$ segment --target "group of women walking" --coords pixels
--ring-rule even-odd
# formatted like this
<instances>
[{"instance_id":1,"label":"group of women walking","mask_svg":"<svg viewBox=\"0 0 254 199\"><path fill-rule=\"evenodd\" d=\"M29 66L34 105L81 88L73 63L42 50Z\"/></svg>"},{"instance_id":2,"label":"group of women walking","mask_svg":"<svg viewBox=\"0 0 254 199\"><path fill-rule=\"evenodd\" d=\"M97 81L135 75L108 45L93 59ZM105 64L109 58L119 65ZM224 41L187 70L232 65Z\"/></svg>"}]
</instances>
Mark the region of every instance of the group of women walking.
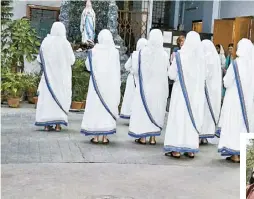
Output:
<instances>
[{"instance_id":1,"label":"group of women walking","mask_svg":"<svg viewBox=\"0 0 254 199\"><path fill-rule=\"evenodd\" d=\"M142 38L137 43L137 49L132 54L125 65L126 70L129 71L120 117L129 120L129 136L135 138L135 142L142 145L147 144L147 138L152 146L156 144L156 136L160 136L163 128L165 127L165 136L164 147L167 156L178 158L183 154L192 159L199 150L200 139L204 143L205 138L214 138L216 130L220 130L219 152L229 160L235 162L240 162L240 133L248 133L254 128L254 47L250 40L242 39L238 44L237 57L230 65L224 79L224 85L227 89L221 112L221 97L222 79L220 58L213 43L208 40L201 41L199 34L193 31L189 32L181 48L175 52L170 66L169 56L163 49L163 36L161 30L155 29L150 32L148 40ZM90 141L95 144L101 143L105 145L109 143L108 135L116 133L116 123L119 117L118 108L121 96L120 91L121 82L119 53L115 46L112 35L109 30L103 29L98 36L98 42L92 50L88 51L88 57L86 61L86 67L90 74L90 78L85 110L81 127L81 134L94 137ZM50 130L54 124L57 130L61 130L60 124L67 126L68 122L67 116L71 101L71 66L75 61L74 55L70 45L66 38L65 27L61 22L55 22L50 33L43 41L38 59L42 66L43 73L39 87L39 96L36 115L36 125L45 127L45 130ZM174 81L166 127L164 124L168 94L168 77Z\"/></svg>"}]
</instances>

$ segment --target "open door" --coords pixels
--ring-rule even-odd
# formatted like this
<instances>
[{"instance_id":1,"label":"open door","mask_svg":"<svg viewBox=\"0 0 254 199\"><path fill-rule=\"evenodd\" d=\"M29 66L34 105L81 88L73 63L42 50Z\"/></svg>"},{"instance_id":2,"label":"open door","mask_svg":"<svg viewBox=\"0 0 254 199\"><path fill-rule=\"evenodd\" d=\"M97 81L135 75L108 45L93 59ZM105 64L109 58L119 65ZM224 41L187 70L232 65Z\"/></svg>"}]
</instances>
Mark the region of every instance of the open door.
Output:
<instances>
[{"instance_id":1,"label":"open door","mask_svg":"<svg viewBox=\"0 0 254 199\"><path fill-rule=\"evenodd\" d=\"M222 45L225 51L227 50L228 46L230 43L234 43L234 28L235 24L234 23L234 19L224 19L226 20L220 19L218 19L214 21L214 28L213 37L213 41L215 45L220 44Z\"/></svg>"},{"instance_id":2,"label":"open door","mask_svg":"<svg viewBox=\"0 0 254 199\"><path fill-rule=\"evenodd\" d=\"M203 23L202 21L193 21L192 24L192 30L198 32L198 33L202 33L202 29Z\"/></svg>"},{"instance_id":3,"label":"open door","mask_svg":"<svg viewBox=\"0 0 254 199\"><path fill-rule=\"evenodd\" d=\"M253 20L249 17L237 17L235 20L235 30L234 47L235 50L234 54L236 51L237 47L237 43L243 38L249 38L251 37L250 33L251 35L250 29L251 31L251 25L252 21L250 20Z\"/></svg>"}]
</instances>

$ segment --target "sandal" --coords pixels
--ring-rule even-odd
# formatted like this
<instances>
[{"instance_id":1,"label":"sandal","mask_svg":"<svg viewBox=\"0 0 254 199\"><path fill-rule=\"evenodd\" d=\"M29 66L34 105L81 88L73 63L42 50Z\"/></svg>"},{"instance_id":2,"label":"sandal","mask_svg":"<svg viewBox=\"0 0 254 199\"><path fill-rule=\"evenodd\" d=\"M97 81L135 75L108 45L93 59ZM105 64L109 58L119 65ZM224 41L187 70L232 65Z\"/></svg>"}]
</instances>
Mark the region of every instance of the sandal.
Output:
<instances>
[{"instance_id":1,"label":"sandal","mask_svg":"<svg viewBox=\"0 0 254 199\"><path fill-rule=\"evenodd\" d=\"M103 140L102 144L106 144L104 145L109 144L109 139L106 138L107 141L106 142L104 141Z\"/></svg>"},{"instance_id":2,"label":"sandal","mask_svg":"<svg viewBox=\"0 0 254 199\"><path fill-rule=\"evenodd\" d=\"M206 138L202 138L200 141L200 145L207 145L208 144L208 140Z\"/></svg>"},{"instance_id":3,"label":"sandal","mask_svg":"<svg viewBox=\"0 0 254 199\"><path fill-rule=\"evenodd\" d=\"M47 132L54 130L53 126L45 126L44 131L48 131Z\"/></svg>"},{"instance_id":4,"label":"sandal","mask_svg":"<svg viewBox=\"0 0 254 199\"><path fill-rule=\"evenodd\" d=\"M94 141L95 138L93 138L89 141L94 144L98 144L100 142L98 141Z\"/></svg>"},{"instance_id":5,"label":"sandal","mask_svg":"<svg viewBox=\"0 0 254 199\"><path fill-rule=\"evenodd\" d=\"M234 163L240 163L240 160L233 160L232 157L227 157L226 160L231 162Z\"/></svg>"},{"instance_id":6,"label":"sandal","mask_svg":"<svg viewBox=\"0 0 254 199\"><path fill-rule=\"evenodd\" d=\"M142 142L140 137L139 139L135 139L135 142L142 145L146 145L146 142Z\"/></svg>"},{"instance_id":7,"label":"sandal","mask_svg":"<svg viewBox=\"0 0 254 199\"><path fill-rule=\"evenodd\" d=\"M60 132L62 129L62 127L61 126L57 127L56 125L55 130L56 132Z\"/></svg>"},{"instance_id":8,"label":"sandal","mask_svg":"<svg viewBox=\"0 0 254 199\"><path fill-rule=\"evenodd\" d=\"M166 156L170 157L168 156L179 159L181 157L180 153L178 157L178 155L174 155L174 152L168 152L164 154L166 155L164 156Z\"/></svg>"},{"instance_id":9,"label":"sandal","mask_svg":"<svg viewBox=\"0 0 254 199\"><path fill-rule=\"evenodd\" d=\"M194 153L191 153L194 155L189 155L191 154L187 152L185 153L184 154L184 155L192 159L195 157Z\"/></svg>"}]
</instances>

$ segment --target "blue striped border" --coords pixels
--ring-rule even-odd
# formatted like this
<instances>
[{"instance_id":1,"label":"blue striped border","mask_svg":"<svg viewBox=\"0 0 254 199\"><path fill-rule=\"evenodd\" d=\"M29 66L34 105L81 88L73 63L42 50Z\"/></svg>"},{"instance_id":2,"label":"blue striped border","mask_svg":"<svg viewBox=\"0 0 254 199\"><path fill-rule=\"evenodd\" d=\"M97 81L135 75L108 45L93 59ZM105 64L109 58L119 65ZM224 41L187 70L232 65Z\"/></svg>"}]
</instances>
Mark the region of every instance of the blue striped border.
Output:
<instances>
[{"instance_id":1,"label":"blue striped border","mask_svg":"<svg viewBox=\"0 0 254 199\"><path fill-rule=\"evenodd\" d=\"M130 115L119 114L121 115L119 117L123 119L130 119Z\"/></svg>"},{"instance_id":2,"label":"blue striped border","mask_svg":"<svg viewBox=\"0 0 254 199\"><path fill-rule=\"evenodd\" d=\"M235 150L225 147L221 147L223 148L219 148L218 151L220 154L221 152L221 156L227 156L236 155L240 155L240 151Z\"/></svg>"},{"instance_id":3,"label":"blue striped border","mask_svg":"<svg viewBox=\"0 0 254 199\"><path fill-rule=\"evenodd\" d=\"M241 81L239 73L238 66L235 60L232 62L235 75L235 76L237 87L240 103L242 112L242 114L246 128L246 129L249 134L249 125L247 113L244 97L244 94L243 93Z\"/></svg>"},{"instance_id":4,"label":"blue striped border","mask_svg":"<svg viewBox=\"0 0 254 199\"><path fill-rule=\"evenodd\" d=\"M182 153L186 152L191 153L198 153L199 151L199 149L193 149L185 147L178 147L166 145L165 147L164 145L164 151L169 152L178 152Z\"/></svg>"},{"instance_id":5,"label":"blue striped border","mask_svg":"<svg viewBox=\"0 0 254 199\"><path fill-rule=\"evenodd\" d=\"M205 94L207 101L208 105L212 118L215 125L216 127L217 125L217 124L214 113L210 99L209 93L206 81L205 82Z\"/></svg>"},{"instance_id":6,"label":"blue striped border","mask_svg":"<svg viewBox=\"0 0 254 199\"><path fill-rule=\"evenodd\" d=\"M210 138L214 138L215 136L215 134L201 134L203 135L199 135L199 138L203 139Z\"/></svg>"},{"instance_id":7,"label":"blue striped border","mask_svg":"<svg viewBox=\"0 0 254 199\"><path fill-rule=\"evenodd\" d=\"M196 126L195 120L193 115L191 105L189 99L188 93L185 82L183 73L182 68L182 66L179 52L176 52L175 55L178 72L179 79L182 91L185 101L186 105L191 121L193 125L193 126L198 134L200 134Z\"/></svg>"},{"instance_id":8,"label":"blue striped border","mask_svg":"<svg viewBox=\"0 0 254 199\"><path fill-rule=\"evenodd\" d=\"M88 136L93 136L108 135L114 134L116 133L116 129L111 130L107 131L91 131L83 129L81 129L80 133L85 135Z\"/></svg>"},{"instance_id":9,"label":"blue striped border","mask_svg":"<svg viewBox=\"0 0 254 199\"><path fill-rule=\"evenodd\" d=\"M143 80L141 68L141 50L139 51L138 64L138 69L139 81L140 93L142 101L144 107L148 117L153 124L161 130L162 130L162 127L157 124L152 115L148 107L146 100L144 91L143 86Z\"/></svg>"},{"instance_id":10,"label":"blue striped border","mask_svg":"<svg viewBox=\"0 0 254 199\"><path fill-rule=\"evenodd\" d=\"M102 96L101 95L100 90L99 92L98 86L96 82L95 76L93 71L92 58L92 52L90 51L88 51L88 56L90 68L91 77L92 77L93 86L97 95L99 98L102 104L106 110L112 117L115 121L116 119L116 115L115 117L113 113L112 113L107 105L104 100Z\"/></svg>"},{"instance_id":11,"label":"blue striped border","mask_svg":"<svg viewBox=\"0 0 254 199\"><path fill-rule=\"evenodd\" d=\"M215 133L215 136L219 138L220 138L221 130L221 128L219 126Z\"/></svg>"},{"instance_id":12,"label":"blue striped border","mask_svg":"<svg viewBox=\"0 0 254 199\"><path fill-rule=\"evenodd\" d=\"M61 110L67 115L68 115L67 111L64 110L64 109L57 98L53 90L50 85L48 78L45 64L45 60L44 60L42 48L41 47L39 55L41 60L41 63L43 64L41 64L44 74L46 84L51 95L54 100Z\"/></svg>"},{"instance_id":13,"label":"blue striped border","mask_svg":"<svg viewBox=\"0 0 254 199\"><path fill-rule=\"evenodd\" d=\"M139 134L137 134L133 132L129 131L128 134L130 136L136 138L143 138L153 136L160 136L161 134L161 132L151 132Z\"/></svg>"},{"instance_id":14,"label":"blue striped border","mask_svg":"<svg viewBox=\"0 0 254 199\"><path fill-rule=\"evenodd\" d=\"M40 122L35 122L35 126L45 126L56 125L60 124L63 125L68 126L68 123L63 120L56 120L54 121Z\"/></svg>"}]
</instances>

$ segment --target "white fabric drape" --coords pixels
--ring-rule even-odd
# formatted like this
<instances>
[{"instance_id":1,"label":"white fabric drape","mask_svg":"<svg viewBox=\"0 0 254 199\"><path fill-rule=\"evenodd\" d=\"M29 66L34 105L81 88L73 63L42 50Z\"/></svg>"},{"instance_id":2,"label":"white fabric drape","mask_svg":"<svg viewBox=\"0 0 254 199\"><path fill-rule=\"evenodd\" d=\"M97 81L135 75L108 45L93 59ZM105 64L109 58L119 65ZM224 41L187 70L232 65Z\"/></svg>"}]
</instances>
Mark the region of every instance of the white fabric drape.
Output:
<instances>
[{"instance_id":1,"label":"white fabric drape","mask_svg":"<svg viewBox=\"0 0 254 199\"><path fill-rule=\"evenodd\" d=\"M73 65L75 61L75 57L72 49L70 44L66 38L66 32L65 28L63 24L59 22L55 22L52 27L51 32L43 41L41 45L41 51L43 55L45 64L45 69L41 78L38 90L39 91L39 95L36 114L36 125L43 126L51 124L62 124L67 125L68 121L67 115L61 109L53 98L48 88L50 86L54 94L64 110L68 113L70 106L71 102L72 90L72 72L71 65ZM47 85L45 79L45 75L48 79L49 85ZM39 55L37 59L41 64L42 62Z\"/></svg>"},{"instance_id":2,"label":"white fabric drape","mask_svg":"<svg viewBox=\"0 0 254 199\"><path fill-rule=\"evenodd\" d=\"M166 106L168 94L168 87L167 68L169 64L169 58L167 54L163 48L163 39L161 31L157 29L155 29L150 32L148 43L146 47L141 50L141 71L142 73L144 94L146 99L147 105L153 118L158 125L163 126L166 109ZM161 132L161 129L151 122L145 109L143 102L141 98L140 88L140 84L138 84L135 94L132 108L132 112L130 120L129 133L130 136L138 138L150 136L159 136ZM132 68L134 74L138 74L138 65L133 65ZM133 61L138 58L138 53L134 53L132 57ZM139 77L137 82L140 81Z\"/></svg>"},{"instance_id":3,"label":"white fabric drape","mask_svg":"<svg viewBox=\"0 0 254 199\"><path fill-rule=\"evenodd\" d=\"M253 134L254 132L254 89L253 91L253 98L252 111L251 122L250 120L251 124L250 130ZM252 72L253 70L252 74L254 74L254 46L253 44L252 53ZM253 82L253 89L254 87L254 78L252 84Z\"/></svg>"},{"instance_id":4,"label":"white fabric drape","mask_svg":"<svg viewBox=\"0 0 254 199\"><path fill-rule=\"evenodd\" d=\"M119 53L115 46L112 35L108 30L104 29L99 33L98 38L98 42L92 50L92 61L93 71L98 88L99 91L102 97L109 109L113 114L116 118L118 115L118 107L120 100L120 86L121 82L120 71L120 64ZM92 81L92 77L90 76L89 86L85 110L81 127L81 133L84 133L86 135L103 135L112 134L116 132L116 122L110 114L103 105L100 100L96 92ZM89 71L91 70L88 58L86 61L86 66Z\"/></svg>"},{"instance_id":5,"label":"white fabric drape","mask_svg":"<svg viewBox=\"0 0 254 199\"><path fill-rule=\"evenodd\" d=\"M220 120L221 131L220 140L218 148L222 155L240 155L240 133L247 133L247 132L243 117L237 87L233 65L231 64L228 69L226 75L223 80L224 80L224 85L227 89L225 97L223 104L221 117ZM252 110L253 102L253 95L254 85L253 80L254 76L253 69L253 64L252 62L253 56L252 52L253 46L250 40L246 39L243 39L239 41L238 45L236 62L238 66L239 74L243 92L246 109L248 118L250 124L253 119L253 108Z\"/></svg>"},{"instance_id":6,"label":"white fabric drape","mask_svg":"<svg viewBox=\"0 0 254 199\"><path fill-rule=\"evenodd\" d=\"M199 136L192 124L187 108L179 80L178 71L176 63L176 59L174 59L172 64L169 68L168 74L169 78L175 81L172 91L169 111L164 146L165 151L188 152L198 152L199 144ZM199 34L191 30L187 35L185 42L181 50L179 51L182 65L182 69L185 82L193 115L198 130L200 133L203 122L204 112L204 102L205 98L204 87L206 73L205 69L205 65L204 54Z\"/></svg>"},{"instance_id":7,"label":"white fabric drape","mask_svg":"<svg viewBox=\"0 0 254 199\"><path fill-rule=\"evenodd\" d=\"M136 49L128 60L125 65L125 69L130 72L127 78L125 91L122 105L120 117L124 119L129 119L131 115L131 108L136 87L135 88L135 84L137 86L139 85L138 82L137 74L134 74L133 71L132 67L137 68L138 64L138 54L139 50L143 49L147 44L147 40L143 38L142 38L138 40L137 44Z\"/></svg>"},{"instance_id":8,"label":"white fabric drape","mask_svg":"<svg viewBox=\"0 0 254 199\"><path fill-rule=\"evenodd\" d=\"M220 112L221 106L221 95L222 81L221 77L222 75L219 55L218 54L214 45L210 40L203 40L202 43L205 55L205 65L207 73L206 82L207 88L209 95L210 101L216 124L218 123L219 119ZM200 134L200 138L213 138L215 134L215 129L216 127L209 108L207 98L205 98L204 119L204 120Z\"/></svg>"}]
</instances>

